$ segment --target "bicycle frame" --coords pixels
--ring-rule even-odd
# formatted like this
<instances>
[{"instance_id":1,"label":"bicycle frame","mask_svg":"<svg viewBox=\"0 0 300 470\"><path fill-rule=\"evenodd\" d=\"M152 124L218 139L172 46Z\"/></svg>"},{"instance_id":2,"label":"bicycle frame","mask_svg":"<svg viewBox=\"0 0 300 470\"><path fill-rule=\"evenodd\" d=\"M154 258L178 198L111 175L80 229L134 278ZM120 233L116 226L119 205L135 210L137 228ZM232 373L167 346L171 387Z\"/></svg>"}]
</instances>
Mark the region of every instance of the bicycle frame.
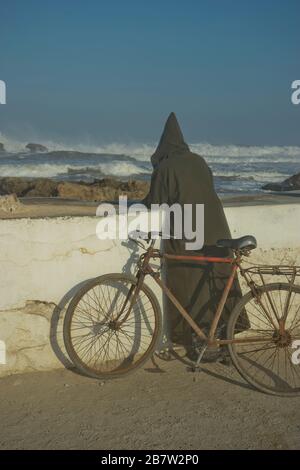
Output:
<instances>
[{"instance_id":1,"label":"bicycle frame","mask_svg":"<svg viewBox=\"0 0 300 470\"><path fill-rule=\"evenodd\" d=\"M138 282L134 288L134 293L131 299L132 291L129 292L121 311L117 319L122 315L129 300L130 300L130 305L124 320L125 321L128 316L142 286L146 275L150 275L155 281L169 299L175 306L191 327L199 337L206 341L208 346L222 345L246 342L242 338L233 340L217 339L215 335L224 307L236 275L237 271L240 267L241 257L238 255L232 258L228 258L201 256L175 255L171 254L163 254L153 248L153 242L146 252L140 258L140 266L137 275ZM150 260L157 258L182 261L192 261L214 263L224 263L231 264L232 268L231 273L228 279L220 300L212 322L208 336L204 332L191 317L175 296L160 278L159 272L154 271L150 265ZM247 342L264 342L266 338L259 337L247 338Z\"/></svg>"},{"instance_id":2,"label":"bicycle frame","mask_svg":"<svg viewBox=\"0 0 300 470\"><path fill-rule=\"evenodd\" d=\"M225 304L232 286L238 267L238 261L234 258L224 258L200 256L192 256L163 254L161 258L165 259L181 261L191 261L215 263L226 263L232 265L232 269L223 292L213 319L208 336L203 331L192 318L176 298L167 286L163 283L159 277L155 276L155 273L149 265L150 273L156 282L192 328L199 337L207 341L208 345L223 344L227 344L229 340L219 340L215 339L215 333L221 317L223 310Z\"/></svg>"},{"instance_id":3,"label":"bicycle frame","mask_svg":"<svg viewBox=\"0 0 300 470\"><path fill-rule=\"evenodd\" d=\"M138 240L136 244L144 250L139 256L135 276L124 273L113 273L93 279L78 292L68 307L64 323L64 338L68 354L78 368L94 377L118 376L144 364L151 356L162 347L161 336L163 324L158 301L154 292L146 286L145 277L150 276L186 322L198 339L189 345L198 356L192 370L199 370L200 363L207 347L227 345L229 355L240 374L252 385L262 391L289 396L300 393L300 385L296 386L297 372L293 358L294 341L299 339L299 324L300 286L295 284L296 276L300 276L300 266L267 265L247 263L245 259L256 244L249 239L218 243L218 247L226 245L236 247L230 257L207 256L189 253L181 254L164 253L154 248L155 240L147 233L146 244ZM162 273L161 259L171 263L191 262L194 270L199 265L199 276L203 276L202 269L208 267L210 263L224 263L228 268L218 302L208 332L200 328L176 295L176 288L170 290ZM226 335L219 337L217 328L223 314L224 319L224 308L237 279L237 271L250 290L237 300L228 322ZM288 282L269 282L269 275L285 275ZM264 274L268 277L265 283ZM261 379L261 371L265 378Z\"/></svg>"},{"instance_id":4,"label":"bicycle frame","mask_svg":"<svg viewBox=\"0 0 300 470\"><path fill-rule=\"evenodd\" d=\"M224 345L241 343L264 342L269 338L259 337L254 337L245 339L241 338L229 340L221 339L217 339L215 335L224 307L235 278L238 268L243 273L240 265L241 261L241 256L238 252L233 258L227 258L203 256L163 254L158 250L153 248L153 241L145 254L141 255L139 265L139 269L137 273L137 285L131 288L122 307L121 311L115 321L118 321L125 309L129 300L130 304L126 314L122 321L126 321L135 302L145 278L146 275L150 275L189 324L196 334L206 342L208 346ZM158 258L181 261L192 261L214 263L224 263L232 265L231 273L228 279L215 313L209 332L207 336L192 318L175 296L160 278L159 272L153 270L150 264L150 260ZM246 278L247 283L260 303L259 296L255 291Z\"/></svg>"}]
</instances>

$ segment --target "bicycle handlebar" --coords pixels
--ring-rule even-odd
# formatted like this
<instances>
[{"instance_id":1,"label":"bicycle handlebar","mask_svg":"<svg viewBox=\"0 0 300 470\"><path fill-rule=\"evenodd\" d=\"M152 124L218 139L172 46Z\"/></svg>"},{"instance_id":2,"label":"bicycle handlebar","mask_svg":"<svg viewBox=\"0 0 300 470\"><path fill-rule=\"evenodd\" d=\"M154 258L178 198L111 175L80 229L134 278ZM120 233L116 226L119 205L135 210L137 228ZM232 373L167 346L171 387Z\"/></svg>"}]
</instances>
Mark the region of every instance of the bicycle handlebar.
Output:
<instances>
[{"instance_id":1,"label":"bicycle handlebar","mask_svg":"<svg viewBox=\"0 0 300 470\"><path fill-rule=\"evenodd\" d=\"M149 242L154 239L155 240L162 236L162 232L145 232L138 230L134 230L136 231L131 232L128 237L130 240L135 241L140 238Z\"/></svg>"},{"instance_id":2,"label":"bicycle handlebar","mask_svg":"<svg viewBox=\"0 0 300 470\"><path fill-rule=\"evenodd\" d=\"M146 250L147 248L137 239L141 239L149 243L150 243L150 247L153 247L157 239L164 236L166 240L167 239L173 239L175 240L179 238L173 236L169 234L164 234L164 233L160 231L155 231L145 232L138 230L136 230L128 234L128 239L134 242L141 247Z\"/></svg>"},{"instance_id":3,"label":"bicycle handlebar","mask_svg":"<svg viewBox=\"0 0 300 470\"><path fill-rule=\"evenodd\" d=\"M162 236L162 232L143 232L139 230L135 230L128 235L128 238L142 248L146 250L147 249L146 247L139 239L145 240L148 243L150 243L150 246L153 247L155 243L156 239L157 239Z\"/></svg>"}]
</instances>

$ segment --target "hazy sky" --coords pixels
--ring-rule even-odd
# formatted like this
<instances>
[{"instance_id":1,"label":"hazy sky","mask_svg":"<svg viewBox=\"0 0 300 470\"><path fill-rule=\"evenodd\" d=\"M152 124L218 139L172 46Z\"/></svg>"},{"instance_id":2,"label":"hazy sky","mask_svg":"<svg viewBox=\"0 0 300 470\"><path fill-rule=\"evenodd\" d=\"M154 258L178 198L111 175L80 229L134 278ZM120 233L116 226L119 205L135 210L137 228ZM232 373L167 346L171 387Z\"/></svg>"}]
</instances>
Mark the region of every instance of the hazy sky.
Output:
<instances>
[{"instance_id":1,"label":"hazy sky","mask_svg":"<svg viewBox=\"0 0 300 470\"><path fill-rule=\"evenodd\" d=\"M30 137L51 138L77 142L83 139L97 143L117 141L155 141L159 136L164 121L170 111L175 111L188 141L192 142L207 141L212 143L300 145L300 106L291 105L291 82L300 78L300 0L119 0L25 0L0 0L0 78L7 83L7 105L0 105L0 131L23 138Z\"/></svg>"}]
</instances>

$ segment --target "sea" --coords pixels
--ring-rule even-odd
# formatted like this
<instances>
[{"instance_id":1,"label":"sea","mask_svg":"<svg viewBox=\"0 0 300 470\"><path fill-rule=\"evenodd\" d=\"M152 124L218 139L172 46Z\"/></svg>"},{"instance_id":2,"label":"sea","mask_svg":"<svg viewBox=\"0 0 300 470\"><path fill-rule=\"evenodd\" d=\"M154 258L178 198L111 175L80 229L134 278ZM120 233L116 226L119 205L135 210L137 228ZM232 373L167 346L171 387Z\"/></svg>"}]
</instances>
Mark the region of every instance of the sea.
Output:
<instances>
[{"instance_id":1,"label":"sea","mask_svg":"<svg viewBox=\"0 0 300 470\"><path fill-rule=\"evenodd\" d=\"M101 146L89 145L80 145L72 146L57 142L37 142L46 146L48 151L33 153L25 149L26 143L0 137L0 141L5 144L5 152L0 152L0 177L9 176L30 178L41 177L59 180L91 182L106 177L114 177L125 180L131 179L150 180L152 171L150 158L155 149L155 144L147 143L112 143ZM194 152L204 157L213 172L216 191L220 196L263 193L262 186L267 183L281 182L288 177L300 172L300 147L294 146L251 146L227 145L213 145L209 143L192 143L189 148Z\"/></svg>"}]
</instances>

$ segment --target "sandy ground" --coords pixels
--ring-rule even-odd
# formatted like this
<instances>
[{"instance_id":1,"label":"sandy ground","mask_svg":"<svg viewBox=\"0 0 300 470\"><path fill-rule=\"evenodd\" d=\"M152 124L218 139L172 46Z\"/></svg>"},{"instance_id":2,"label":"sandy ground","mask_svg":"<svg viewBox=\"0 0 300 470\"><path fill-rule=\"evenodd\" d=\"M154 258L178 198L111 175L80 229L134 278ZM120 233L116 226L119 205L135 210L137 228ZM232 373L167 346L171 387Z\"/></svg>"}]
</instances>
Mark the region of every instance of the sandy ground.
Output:
<instances>
[{"instance_id":1,"label":"sandy ground","mask_svg":"<svg viewBox=\"0 0 300 470\"><path fill-rule=\"evenodd\" d=\"M164 361L156 359L156 366L151 362L144 368L125 378L113 381L101 382L81 376L71 371L65 370L11 376L0 379L0 449L158 449L300 449L300 398L282 398L265 395L250 389L240 378L234 368L219 364L204 365L204 371L196 374L188 371L186 366L179 360Z\"/></svg>"}]
</instances>

